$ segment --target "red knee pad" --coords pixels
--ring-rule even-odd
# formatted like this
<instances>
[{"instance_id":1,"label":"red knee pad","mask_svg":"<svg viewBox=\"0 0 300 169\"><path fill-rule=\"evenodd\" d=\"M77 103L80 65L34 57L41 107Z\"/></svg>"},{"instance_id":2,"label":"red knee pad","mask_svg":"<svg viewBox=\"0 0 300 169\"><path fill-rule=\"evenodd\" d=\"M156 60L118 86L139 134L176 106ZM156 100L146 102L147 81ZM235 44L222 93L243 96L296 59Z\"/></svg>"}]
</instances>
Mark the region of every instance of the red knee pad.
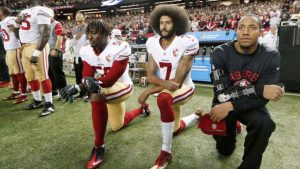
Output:
<instances>
[{"instance_id":1,"label":"red knee pad","mask_svg":"<svg viewBox=\"0 0 300 169\"><path fill-rule=\"evenodd\" d=\"M160 93L157 98L157 103L161 113L161 121L164 122L173 122L174 120L174 113L172 105L173 105L173 99L171 95L167 93Z\"/></svg>"},{"instance_id":2,"label":"red knee pad","mask_svg":"<svg viewBox=\"0 0 300 169\"><path fill-rule=\"evenodd\" d=\"M42 84L42 89L44 94L51 93L52 91L52 84L50 79L47 79L43 81Z\"/></svg>"},{"instance_id":3,"label":"red knee pad","mask_svg":"<svg viewBox=\"0 0 300 169\"><path fill-rule=\"evenodd\" d=\"M27 83L29 84L32 91L36 91L40 90L40 84L39 80L33 80Z\"/></svg>"}]
</instances>

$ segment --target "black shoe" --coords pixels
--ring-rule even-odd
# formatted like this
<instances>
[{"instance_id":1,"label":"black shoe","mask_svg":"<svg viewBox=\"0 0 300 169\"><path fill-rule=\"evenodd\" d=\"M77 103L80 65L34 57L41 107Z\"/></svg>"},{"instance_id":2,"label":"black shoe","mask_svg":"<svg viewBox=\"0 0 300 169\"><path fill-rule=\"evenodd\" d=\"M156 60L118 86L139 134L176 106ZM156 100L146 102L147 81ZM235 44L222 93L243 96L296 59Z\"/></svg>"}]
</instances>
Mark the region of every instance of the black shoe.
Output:
<instances>
[{"instance_id":1,"label":"black shoe","mask_svg":"<svg viewBox=\"0 0 300 169\"><path fill-rule=\"evenodd\" d=\"M89 160L86 167L89 169L94 169L98 167L102 164L104 157L105 148L103 147L97 147L96 149L95 145L92 150L90 155Z\"/></svg>"},{"instance_id":2,"label":"black shoe","mask_svg":"<svg viewBox=\"0 0 300 169\"><path fill-rule=\"evenodd\" d=\"M149 105L146 103L144 103L141 107L143 111L142 115L145 117L149 116L151 112L149 108L148 109Z\"/></svg>"},{"instance_id":3,"label":"black shoe","mask_svg":"<svg viewBox=\"0 0 300 169\"><path fill-rule=\"evenodd\" d=\"M32 103L31 103L24 108L24 110L30 110L39 108L43 106L43 102L42 101L38 101L33 99Z\"/></svg>"},{"instance_id":4,"label":"black shoe","mask_svg":"<svg viewBox=\"0 0 300 169\"><path fill-rule=\"evenodd\" d=\"M54 106L51 102L47 102L44 104L44 108L40 114L40 118L41 117L49 115L54 112Z\"/></svg>"}]
</instances>

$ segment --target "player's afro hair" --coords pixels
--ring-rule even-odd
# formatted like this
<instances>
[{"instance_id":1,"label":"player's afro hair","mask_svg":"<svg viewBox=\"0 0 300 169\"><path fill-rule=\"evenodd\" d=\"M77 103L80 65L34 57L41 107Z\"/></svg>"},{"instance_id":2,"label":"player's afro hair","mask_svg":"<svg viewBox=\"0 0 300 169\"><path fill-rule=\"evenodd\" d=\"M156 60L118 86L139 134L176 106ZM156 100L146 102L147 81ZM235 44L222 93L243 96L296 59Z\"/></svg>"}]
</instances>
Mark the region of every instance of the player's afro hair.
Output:
<instances>
[{"instance_id":1,"label":"player's afro hair","mask_svg":"<svg viewBox=\"0 0 300 169\"><path fill-rule=\"evenodd\" d=\"M161 5L159 6L158 6L151 12L150 17L151 24L156 33L157 33L160 35L161 35L160 26L160 20L161 16L167 16L171 17L173 22L175 34L178 35L182 35L186 33L189 29L190 25L189 24L189 18L187 12L182 8L178 6L172 5Z\"/></svg>"},{"instance_id":2,"label":"player's afro hair","mask_svg":"<svg viewBox=\"0 0 300 169\"><path fill-rule=\"evenodd\" d=\"M111 27L107 24L106 23L99 20L94 20L90 22L87 27L86 31L87 35L92 29L97 31L95 32L105 36L109 36L111 33Z\"/></svg>"}]
</instances>

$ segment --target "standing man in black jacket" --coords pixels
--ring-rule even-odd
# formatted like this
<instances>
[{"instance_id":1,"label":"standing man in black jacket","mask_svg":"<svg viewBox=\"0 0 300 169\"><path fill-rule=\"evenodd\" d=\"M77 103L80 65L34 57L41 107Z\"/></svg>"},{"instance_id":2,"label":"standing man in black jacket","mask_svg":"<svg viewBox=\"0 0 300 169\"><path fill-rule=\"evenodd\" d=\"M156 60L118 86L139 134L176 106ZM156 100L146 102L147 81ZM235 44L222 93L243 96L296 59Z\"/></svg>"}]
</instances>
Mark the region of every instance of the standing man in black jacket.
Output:
<instances>
[{"instance_id":1,"label":"standing man in black jacket","mask_svg":"<svg viewBox=\"0 0 300 169\"><path fill-rule=\"evenodd\" d=\"M216 143L216 147L219 153L228 156L232 154L235 149L236 135L236 124L237 120L247 126L247 133L244 146L245 147L242 164L237 169L259 169L261 164L262 156L268 144L269 139L272 133L275 129L275 124L271 118L266 106L269 100L276 101L280 99L284 93L284 89L277 85L279 81L279 75L280 55L277 50L271 49L258 44L258 40L261 28L261 21L256 15L246 15L239 21L237 31L237 41L231 42L217 47L212 54L212 73L214 88L213 106L209 113L210 117L215 123L225 119L227 127L227 136L214 136Z\"/></svg>"}]
</instances>

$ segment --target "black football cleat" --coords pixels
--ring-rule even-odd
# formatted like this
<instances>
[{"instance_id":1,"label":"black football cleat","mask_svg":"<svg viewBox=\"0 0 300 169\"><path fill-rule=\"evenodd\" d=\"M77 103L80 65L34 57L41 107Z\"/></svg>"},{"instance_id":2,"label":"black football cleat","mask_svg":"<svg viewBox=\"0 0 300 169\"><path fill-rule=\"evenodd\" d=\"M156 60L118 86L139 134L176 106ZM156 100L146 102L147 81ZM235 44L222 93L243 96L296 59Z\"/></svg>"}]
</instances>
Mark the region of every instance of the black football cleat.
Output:
<instances>
[{"instance_id":1,"label":"black football cleat","mask_svg":"<svg viewBox=\"0 0 300 169\"><path fill-rule=\"evenodd\" d=\"M150 108L149 110L149 105L147 103L143 103L145 104L141 105L141 109L143 110L142 115L145 117L149 116L151 113Z\"/></svg>"},{"instance_id":2,"label":"black football cleat","mask_svg":"<svg viewBox=\"0 0 300 169\"><path fill-rule=\"evenodd\" d=\"M43 101L38 101L33 99L33 101L23 109L26 110L30 110L39 108L43 106Z\"/></svg>"},{"instance_id":3,"label":"black football cleat","mask_svg":"<svg viewBox=\"0 0 300 169\"><path fill-rule=\"evenodd\" d=\"M94 146L92 150L90 155L89 160L86 167L88 168L86 169L95 169L99 167L103 162L105 149L104 147L96 147Z\"/></svg>"},{"instance_id":4,"label":"black football cleat","mask_svg":"<svg viewBox=\"0 0 300 169\"><path fill-rule=\"evenodd\" d=\"M42 117L49 115L54 112L54 105L50 102L46 102L44 105L44 109L42 111L39 116Z\"/></svg>"}]
</instances>

